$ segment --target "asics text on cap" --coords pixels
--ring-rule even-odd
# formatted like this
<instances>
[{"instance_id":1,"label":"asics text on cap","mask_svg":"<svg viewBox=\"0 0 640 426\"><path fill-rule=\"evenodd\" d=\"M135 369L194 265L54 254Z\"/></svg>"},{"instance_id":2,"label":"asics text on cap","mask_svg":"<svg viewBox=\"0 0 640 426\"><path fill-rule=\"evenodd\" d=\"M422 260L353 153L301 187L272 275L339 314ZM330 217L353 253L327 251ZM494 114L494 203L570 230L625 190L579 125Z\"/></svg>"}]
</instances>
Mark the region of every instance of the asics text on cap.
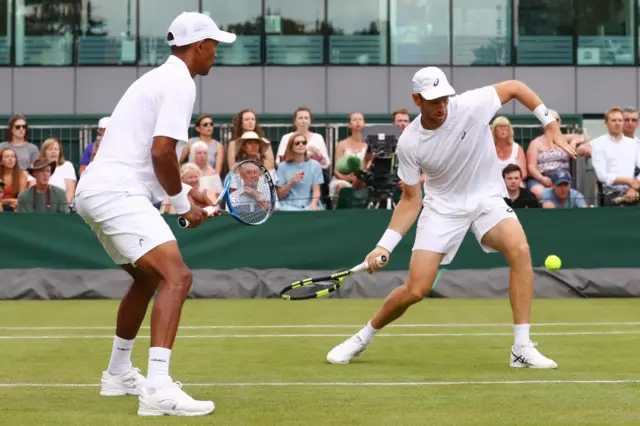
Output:
<instances>
[{"instance_id":1,"label":"asics text on cap","mask_svg":"<svg viewBox=\"0 0 640 426\"><path fill-rule=\"evenodd\" d=\"M413 93L419 93L425 100L431 100L447 96L451 96L455 95L455 91L448 81L446 76L443 71L436 67L425 67L416 72L412 81Z\"/></svg>"},{"instance_id":2,"label":"asics text on cap","mask_svg":"<svg viewBox=\"0 0 640 426\"><path fill-rule=\"evenodd\" d=\"M222 43L233 43L236 39L236 35L231 33L220 30L214 21L207 15L196 12L183 12L175 18L169 27L167 37L168 44L171 46L183 46L209 39L215 40Z\"/></svg>"}]
</instances>

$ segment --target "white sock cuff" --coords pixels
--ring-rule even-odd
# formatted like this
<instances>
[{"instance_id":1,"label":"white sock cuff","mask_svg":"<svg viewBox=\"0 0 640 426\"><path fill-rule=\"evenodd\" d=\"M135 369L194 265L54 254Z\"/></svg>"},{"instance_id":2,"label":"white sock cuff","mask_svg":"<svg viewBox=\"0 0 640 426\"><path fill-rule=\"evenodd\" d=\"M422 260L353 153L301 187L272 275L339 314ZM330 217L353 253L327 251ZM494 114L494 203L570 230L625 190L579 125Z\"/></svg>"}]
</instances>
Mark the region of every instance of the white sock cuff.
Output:
<instances>
[{"instance_id":1,"label":"white sock cuff","mask_svg":"<svg viewBox=\"0 0 640 426\"><path fill-rule=\"evenodd\" d=\"M116 335L115 337L114 335L114 342L116 346L125 349L132 349L134 345L135 341L135 338L130 340L128 340L121 338Z\"/></svg>"},{"instance_id":2,"label":"white sock cuff","mask_svg":"<svg viewBox=\"0 0 640 426\"><path fill-rule=\"evenodd\" d=\"M169 361L171 356L171 349L159 347L151 347L149 350L149 355L150 361L153 361L153 359L157 359Z\"/></svg>"}]
</instances>

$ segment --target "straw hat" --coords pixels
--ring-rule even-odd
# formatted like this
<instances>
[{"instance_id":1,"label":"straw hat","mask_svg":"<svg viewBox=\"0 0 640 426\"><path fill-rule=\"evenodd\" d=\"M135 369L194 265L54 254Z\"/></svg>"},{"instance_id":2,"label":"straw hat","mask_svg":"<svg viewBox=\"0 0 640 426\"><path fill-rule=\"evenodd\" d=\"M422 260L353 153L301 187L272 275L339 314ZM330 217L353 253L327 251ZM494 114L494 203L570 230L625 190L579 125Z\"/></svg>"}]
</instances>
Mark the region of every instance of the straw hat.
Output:
<instances>
[{"instance_id":1,"label":"straw hat","mask_svg":"<svg viewBox=\"0 0 640 426\"><path fill-rule=\"evenodd\" d=\"M270 145L269 141L263 138L260 138L256 132L248 131L243 133L241 137L237 139L235 143L236 147L236 156L241 152L243 144L247 141L257 141L260 145L260 152L262 153L266 152Z\"/></svg>"}]
</instances>

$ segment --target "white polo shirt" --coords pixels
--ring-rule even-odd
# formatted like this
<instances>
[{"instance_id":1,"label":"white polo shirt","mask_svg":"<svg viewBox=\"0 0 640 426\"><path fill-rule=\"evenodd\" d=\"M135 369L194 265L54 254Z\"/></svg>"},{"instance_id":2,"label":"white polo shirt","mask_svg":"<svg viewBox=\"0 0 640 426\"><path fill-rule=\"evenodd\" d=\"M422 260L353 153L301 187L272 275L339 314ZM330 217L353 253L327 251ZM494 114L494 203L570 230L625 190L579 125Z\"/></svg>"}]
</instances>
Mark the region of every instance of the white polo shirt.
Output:
<instances>
[{"instance_id":1,"label":"white polo shirt","mask_svg":"<svg viewBox=\"0 0 640 426\"><path fill-rule=\"evenodd\" d=\"M614 185L616 177L634 177L635 167L640 167L640 149L637 140L621 135L621 139L617 141L609 134L605 134L592 141L592 163L598 179L603 184L605 193L616 191L625 191L628 185Z\"/></svg>"},{"instance_id":2,"label":"white polo shirt","mask_svg":"<svg viewBox=\"0 0 640 426\"><path fill-rule=\"evenodd\" d=\"M490 120L501 107L501 102L495 89L491 86L481 88L466 92L450 98L448 106L448 115L444 124L436 130L425 130L421 124L421 114L416 117L400 136L396 152L399 162L398 175L403 182L410 185L418 184L421 170L425 173L425 193L424 204L440 214L451 215L465 215L477 210L483 200L494 197L508 197L489 125Z\"/></svg>"},{"instance_id":3,"label":"white polo shirt","mask_svg":"<svg viewBox=\"0 0 640 426\"><path fill-rule=\"evenodd\" d=\"M104 135L94 160L86 169L78 183L76 194L84 190L121 191L148 197L152 203L156 203L164 199L167 194L158 181L154 172L151 155L154 136L164 136L181 141L187 141L196 95L196 85L186 65L178 58L171 55L163 65L143 75L130 86L113 111L109 125Z\"/></svg>"}]
</instances>

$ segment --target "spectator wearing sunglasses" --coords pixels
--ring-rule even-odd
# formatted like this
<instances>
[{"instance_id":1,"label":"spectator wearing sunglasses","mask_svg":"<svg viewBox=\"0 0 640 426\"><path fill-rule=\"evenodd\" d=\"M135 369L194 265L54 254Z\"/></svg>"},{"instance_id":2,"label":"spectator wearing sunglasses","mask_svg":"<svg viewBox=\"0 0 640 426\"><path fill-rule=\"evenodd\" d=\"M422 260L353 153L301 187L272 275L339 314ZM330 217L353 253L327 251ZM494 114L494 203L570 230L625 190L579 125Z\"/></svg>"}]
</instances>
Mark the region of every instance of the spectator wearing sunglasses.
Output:
<instances>
[{"instance_id":1,"label":"spectator wearing sunglasses","mask_svg":"<svg viewBox=\"0 0 640 426\"><path fill-rule=\"evenodd\" d=\"M297 109L294 113L293 122L296 130L283 136L278 147L276 164L279 165L283 160L285 152L287 148L287 143L295 133L303 134L308 142L307 147L309 158L317 161L323 169L328 169L331 163L327 148L327 145L322 135L311 131L312 115L309 108L302 106Z\"/></svg>"},{"instance_id":2,"label":"spectator wearing sunglasses","mask_svg":"<svg viewBox=\"0 0 640 426\"><path fill-rule=\"evenodd\" d=\"M15 115L10 118L8 125L9 129L9 134L7 142L0 143L0 150L7 147L12 148L16 153L18 157L18 163L21 169L25 170L30 167L33 162L39 157L39 150L37 146L27 141L27 124L25 116L21 115Z\"/></svg>"},{"instance_id":3,"label":"spectator wearing sunglasses","mask_svg":"<svg viewBox=\"0 0 640 426\"><path fill-rule=\"evenodd\" d=\"M279 210L302 211L324 210L324 206L320 199L321 197L320 187L324 182L323 172L319 162L314 160L310 160L307 149L308 141L303 133L294 133L287 142L283 157L277 172L277 193L279 200Z\"/></svg>"},{"instance_id":4,"label":"spectator wearing sunglasses","mask_svg":"<svg viewBox=\"0 0 640 426\"><path fill-rule=\"evenodd\" d=\"M192 138L189 142L188 146L183 148L183 152L180 153L179 162L181 165L187 155L189 156L188 162L194 163L195 161L192 145L197 142L201 142L207 145L208 151L208 164L220 175L222 172L224 157L224 149L223 144L213 138L213 130L214 126L213 119L208 115L201 115L196 122L195 129L199 136Z\"/></svg>"}]
</instances>

